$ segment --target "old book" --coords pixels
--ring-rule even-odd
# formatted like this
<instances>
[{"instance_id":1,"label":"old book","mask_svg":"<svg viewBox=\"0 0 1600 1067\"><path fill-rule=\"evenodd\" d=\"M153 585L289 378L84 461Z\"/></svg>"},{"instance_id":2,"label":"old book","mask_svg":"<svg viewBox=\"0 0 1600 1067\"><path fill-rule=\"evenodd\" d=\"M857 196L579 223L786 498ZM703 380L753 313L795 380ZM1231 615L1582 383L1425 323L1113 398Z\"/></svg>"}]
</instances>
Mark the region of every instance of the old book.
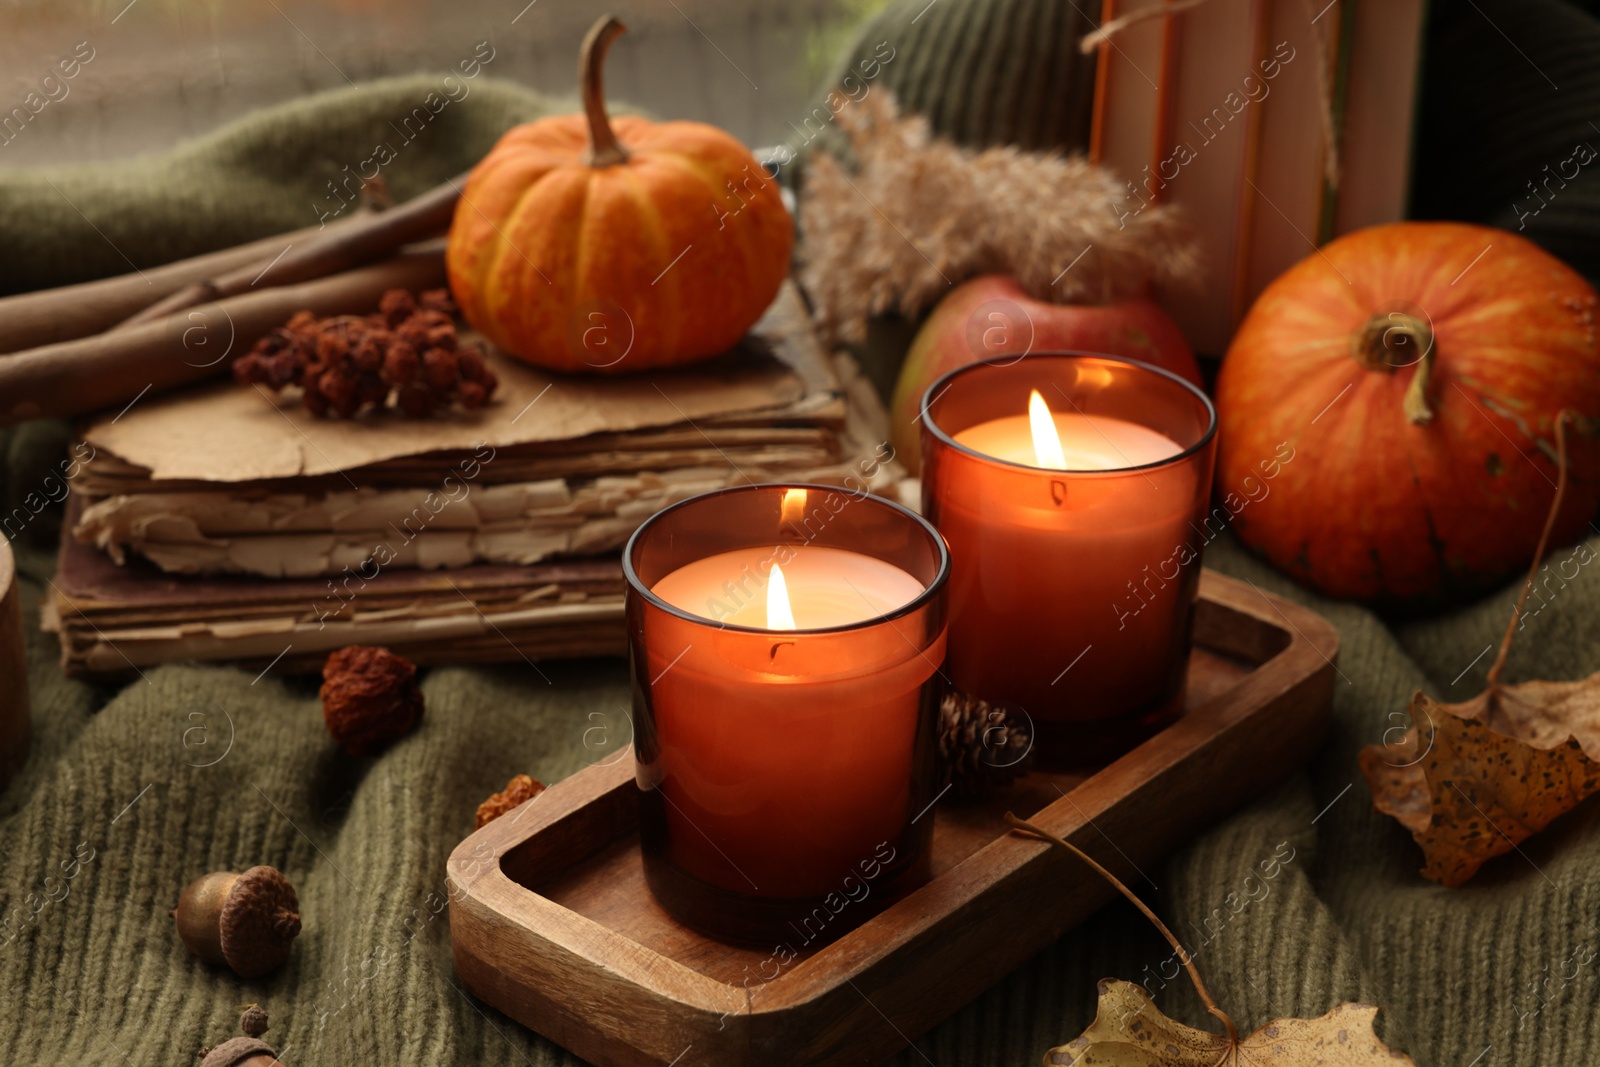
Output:
<instances>
[{"instance_id":1,"label":"old book","mask_svg":"<svg viewBox=\"0 0 1600 1067\"><path fill-rule=\"evenodd\" d=\"M210 384L92 424L84 431L55 584L45 606L46 625L60 635L64 666L73 673L127 675L176 659L316 667L331 650L353 643L384 644L423 663L527 659L620 653L623 647L620 547L635 528L661 507L701 491L762 480L808 481L890 492L902 472L887 449L887 415L850 357L822 352L795 291L788 286L736 354L683 371L604 380L546 375L491 353L506 393L486 412L423 424L383 418L357 426L313 419L286 397L277 402L230 383Z\"/></svg>"},{"instance_id":2,"label":"old book","mask_svg":"<svg viewBox=\"0 0 1600 1067\"><path fill-rule=\"evenodd\" d=\"M64 537L54 580L43 610L45 628L59 634L63 667L70 673L128 677L160 663L185 660L267 665L275 662L286 669L317 668L330 651L351 644L383 644L421 663L495 661L620 653L623 649L621 567L617 557L557 562L525 567L480 565L436 571L394 567L338 578L276 579L242 576L171 576L138 558L120 565L89 545ZM70 500L69 522L83 504Z\"/></svg>"},{"instance_id":3,"label":"old book","mask_svg":"<svg viewBox=\"0 0 1600 1067\"><path fill-rule=\"evenodd\" d=\"M293 402L227 383L215 383L91 425L84 434L85 468L74 487L86 502L72 533L122 561L133 553L174 574L338 575L379 555L385 566L437 568L483 563L530 564L554 557L614 552L645 517L686 496L743 482L781 480L839 483L877 466L874 449L887 436L881 411L850 363L837 363L820 350L795 292L787 288L735 354L682 371L613 379L557 377L490 353L505 394L483 412L420 424L385 414L348 423L313 418Z\"/></svg>"},{"instance_id":4,"label":"old book","mask_svg":"<svg viewBox=\"0 0 1600 1067\"><path fill-rule=\"evenodd\" d=\"M1164 0L1105 0L1103 17L1154 16L1127 25L1100 46L1090 156L1124 178L1126 197L1111 209L1128 218L1153 204L1175 204L1195 233L1210 280L1204 289L1173 288L1159 296L1197 350L1221 356L1238 323L1265 285L1335 235L1404 216L1423 6L1420 0L1398 0L1382 5L1323 0L1298 5L1249 0L1181 5Z\"/></svg>"}]
</instances>

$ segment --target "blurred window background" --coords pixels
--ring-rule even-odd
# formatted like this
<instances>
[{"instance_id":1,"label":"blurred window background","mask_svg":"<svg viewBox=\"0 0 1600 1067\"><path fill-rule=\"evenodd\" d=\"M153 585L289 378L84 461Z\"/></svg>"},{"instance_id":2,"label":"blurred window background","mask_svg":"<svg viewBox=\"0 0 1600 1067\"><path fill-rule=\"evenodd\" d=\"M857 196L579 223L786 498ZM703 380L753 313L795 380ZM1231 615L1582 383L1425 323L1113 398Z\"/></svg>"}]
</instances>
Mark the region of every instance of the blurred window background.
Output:
<instances>
[{"instance_id":1,"label":"blurred window background","mask_svg":"<svg viewBox=\"0 0 1600 1067\"><path fill-rule=\"evenodd\" d=\"M0 111L8 112L51 75L52 122L34 123L0 147L0 166L33 166L112 159L159 151L265 105L387 77L454 69L486 39L495 51L485 73L560 97L575 98L576 54L581 37L603 7L571 0L259 0L0 0ZM888 0L642 0L610 8L630 29L606 66L607 96L664 118L688 118L717 124L752 146L782 142L791 132L788 125L820 102L822 82L858 24ZM59 60L80 62L76 77L60 79Z\"/></svg>"}]
</instances>

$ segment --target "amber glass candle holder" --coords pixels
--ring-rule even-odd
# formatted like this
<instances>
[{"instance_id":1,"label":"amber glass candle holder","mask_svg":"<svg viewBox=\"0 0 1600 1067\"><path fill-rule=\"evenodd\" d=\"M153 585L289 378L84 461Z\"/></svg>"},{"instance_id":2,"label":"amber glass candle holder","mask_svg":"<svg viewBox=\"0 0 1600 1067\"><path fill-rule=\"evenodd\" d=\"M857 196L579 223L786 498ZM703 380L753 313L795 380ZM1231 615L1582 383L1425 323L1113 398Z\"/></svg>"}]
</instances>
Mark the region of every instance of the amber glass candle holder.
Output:
<instances>
[{"instance_id":1,"label":"amber glass candle holder","mask_svg":"<svg viewBox=\"0 0 1600 1067\"><path fill-rule=\"evenodd\" d=\"M642 853L646 880L662 907L687 925L722 939L798 949L853 927L926 876L934 782L940 671L945 655L945 593L950 555L932 525L898 504L833 487L761 485L712 492L666 508L638 529L624 551Z\"/></svg>"},{"instance_id":2,"label":"amber glass candle holder","mask_svg":"<svg viewBox=\"0 0 1600 1067\"><path fill-rule=\"evenodd\" d=\"M1047 766L1098 766L1174 719L1181 710L1215 452L1216 415L1208 398L1187 381L1144 363L1085 353L1035 353L1014 362L970 364L941 378L926 391L921 432L923 511L946 538L952 558L947 676L961 692L1021 711L1033 724L1037 757ZM1097 469L1043 469L1030 442L1019 442L1035 391L1045 403L1067 448L1065 466Z\"/></svg>"}]
</instances>

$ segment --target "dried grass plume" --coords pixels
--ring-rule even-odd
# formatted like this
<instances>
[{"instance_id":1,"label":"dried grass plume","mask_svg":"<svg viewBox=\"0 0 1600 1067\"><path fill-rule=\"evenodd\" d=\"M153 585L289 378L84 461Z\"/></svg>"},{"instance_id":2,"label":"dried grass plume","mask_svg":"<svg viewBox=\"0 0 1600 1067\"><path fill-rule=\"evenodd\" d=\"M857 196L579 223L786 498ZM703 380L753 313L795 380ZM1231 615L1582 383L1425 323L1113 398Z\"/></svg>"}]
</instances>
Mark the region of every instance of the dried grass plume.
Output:
<instances>
[{"instance_id":1,"label":"dried grass plume","mask_svg":"<svg viewBox=\"0 0 1600 1067\"><path fill-rule=\"evenodd\" d=\"M1032 296L1057 302L1106 301L1142 292L1150 282L1192 282L1199 266L1195 246L1170 207L1149 206L1141 210L1115 175L1078 157L1036 154L1005 146L975 152L930 135L925 118L900 116L891 94L880 90L838 114L837 121L851 142L858 166L852 170L825 152L815 155L806 173L800 200L800 279L810 297L819 328L831 339L861 340L869 317L893 311L913 319L964 279L987 273L1012 274Z\"/></svg>"}]
</instances>

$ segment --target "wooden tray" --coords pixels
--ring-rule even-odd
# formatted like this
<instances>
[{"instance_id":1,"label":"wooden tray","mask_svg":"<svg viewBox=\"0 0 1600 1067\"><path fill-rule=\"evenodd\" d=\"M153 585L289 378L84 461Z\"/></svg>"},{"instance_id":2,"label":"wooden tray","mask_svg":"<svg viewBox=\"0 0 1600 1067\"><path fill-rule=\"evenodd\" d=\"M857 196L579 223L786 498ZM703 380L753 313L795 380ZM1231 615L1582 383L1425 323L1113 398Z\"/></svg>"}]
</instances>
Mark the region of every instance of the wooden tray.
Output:
<instances>
[{"instance_id":1,"label":"wooden tray","mask_svg":"<svg viewBox=\"0 0 1600 1067\"><path fill-rule=\"evenodd\" d=\"M876 1064L892 1055L1106 902L1115 891L1076 861L1035 840L1007 835L999 814L1009 809L1077 843L1129 883L1200 829L1283 778L1312 754L1327 726L1338 635L1326 619L1209 570L1201 581L1184 717L1093 776L1035 773L992 800L975 805L941 801L934 810L932 880L833 942L801 948L795 958L721 944L680 926L655 903L643 881L632 758L622 757L576 774L461 842L448 861L452 941L457 974L480 999L599 1065L740 1064Z\"/></svg>"}]
</instances>

